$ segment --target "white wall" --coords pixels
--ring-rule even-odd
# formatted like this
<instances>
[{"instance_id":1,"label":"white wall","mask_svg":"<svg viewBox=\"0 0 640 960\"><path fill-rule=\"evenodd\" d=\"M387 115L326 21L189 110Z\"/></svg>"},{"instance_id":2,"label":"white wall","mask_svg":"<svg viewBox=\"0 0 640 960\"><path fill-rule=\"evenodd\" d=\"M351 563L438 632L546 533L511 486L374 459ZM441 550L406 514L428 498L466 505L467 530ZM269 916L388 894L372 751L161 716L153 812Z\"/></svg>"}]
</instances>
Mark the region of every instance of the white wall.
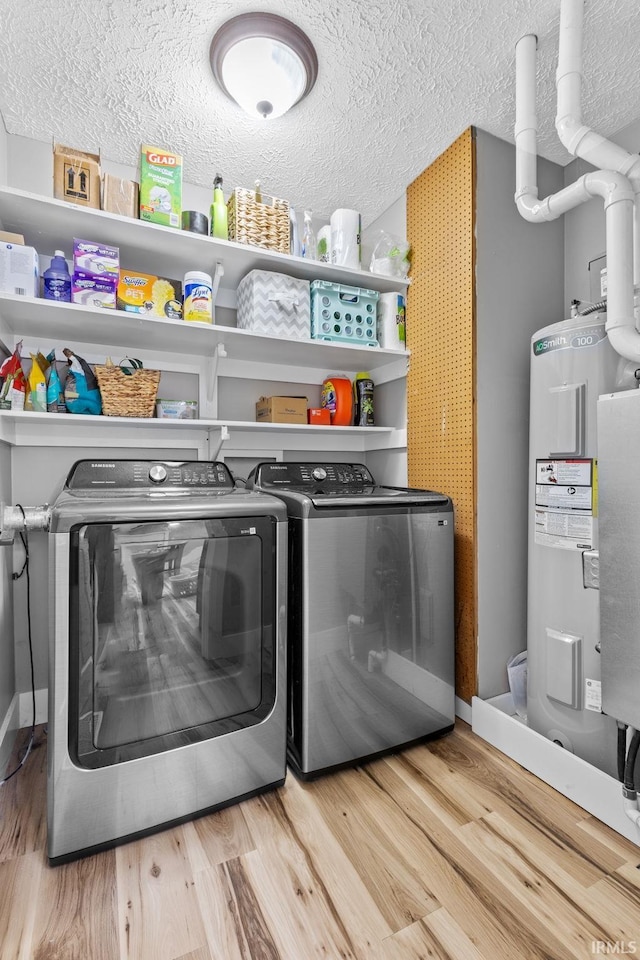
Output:
<instances>
[{"instance_id":1,"label":"white wall","mask_svg":"<svg viewBox=\"0 0 640 960\"><path fill-rule=\"evenodd\" d=\"M13 592L11 580L13 557L11 547L0 547L0 773L4 770L5 764L13 744L13 732L17 723L17 714L13 709L13 700L16 689L13 632L12 600ZM0 442L0 502L12 503L11 480L11 448ZM0 117L0 185L7 182L7 145L8 137L1 114Z\"/></svg>"},{"instance_id":2,"label":"white wall","mask_svg":"<svg viewBox=\"0 0 640 960\"><path fill-rule=\"evenodd\" d=\"M8 177L8 142L9 138L3 120L2 114L0 114L0 185L6 184Z\"/></svg>"},{"instance_id":3,"label":"white wall","mask_svg":"<svg viewBox=\"0 0 640 960\"><path fill-rule=\"evenodd\" d=\"M528 416L529 402L529 354L531 334L544 325L562 319L563 281L563 221L539 225L529 224L519 216L513 198L515 187L515 147L478 129L476 147L476 312L477 500L478 640L478 696L485 700L508 690L506 668L508 658L526 648ZM544 196L562 187L562 168L547 161L538 161L540 196Z\"/></svg>"}]
</instances>

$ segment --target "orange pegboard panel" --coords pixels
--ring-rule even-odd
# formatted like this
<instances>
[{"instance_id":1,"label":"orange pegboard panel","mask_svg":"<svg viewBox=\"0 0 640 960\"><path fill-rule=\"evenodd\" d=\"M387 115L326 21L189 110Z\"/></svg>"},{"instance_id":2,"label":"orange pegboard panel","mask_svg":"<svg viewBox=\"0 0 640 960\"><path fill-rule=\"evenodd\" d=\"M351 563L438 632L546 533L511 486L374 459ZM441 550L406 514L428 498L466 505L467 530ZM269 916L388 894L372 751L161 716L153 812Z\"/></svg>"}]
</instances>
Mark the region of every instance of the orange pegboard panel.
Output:
<instances>
[{"instance_id":1,"label":"orange pegboard panel","mask_svg":"<svg viewBox=\"0 0 640 960\"><path fill-rule=\"evenodd\" d=\"M469 128L427 169L407 189L407 233L412 253L412 281L407 294L407 345L411 351L408 385L408 479L411 486L431 488L451 496L455 508L456 650L456 693L467 701L477 692L476 666L475 415L474 269L475 265L474 220L475 155L473 130Z\"/></svg>"}]
</instances>

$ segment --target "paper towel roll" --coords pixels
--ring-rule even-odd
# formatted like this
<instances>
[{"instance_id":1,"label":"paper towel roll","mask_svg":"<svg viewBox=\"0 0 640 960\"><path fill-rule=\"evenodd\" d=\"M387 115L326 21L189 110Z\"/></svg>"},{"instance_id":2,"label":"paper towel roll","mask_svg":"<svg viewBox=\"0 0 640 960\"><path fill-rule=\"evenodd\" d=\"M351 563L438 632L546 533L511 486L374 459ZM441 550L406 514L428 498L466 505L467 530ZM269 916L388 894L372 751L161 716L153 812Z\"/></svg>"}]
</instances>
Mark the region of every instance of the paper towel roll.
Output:
<instances>
[{"instance_id":1,"label":"paper towel roll","mask_svg":"<svg viewBox=\"0 0 640 960\"><path fill-rule=\"evenodd\" d=\"M405 297L401 294L392 292L379 294L377 316L378 338L380 347L388 349L405 349L406 345L405 332Z\"/></svg>"},{"instance_id":2,"label":"paper towel roll","mask_svg":"<svg viewBox=\"0 0 640 960\"><path fill-rule=\"evenodd\" d=\"M322 262L331 263L331 229L330 225L324 225L319 230L317 236L317 259Z\"/></svg>"},{"instance_id":3,"label":"paper towel roll","mask_svg":"<svg viewBox=\"0 0 640 960\"><path fill-rule=\"evenodd\" d=\"M357 269L361 269L361 239L360 216L359 211L341 208L333 212L330 219L331 235L331 262L336 265Z\"/></svg>"}]
</instances>

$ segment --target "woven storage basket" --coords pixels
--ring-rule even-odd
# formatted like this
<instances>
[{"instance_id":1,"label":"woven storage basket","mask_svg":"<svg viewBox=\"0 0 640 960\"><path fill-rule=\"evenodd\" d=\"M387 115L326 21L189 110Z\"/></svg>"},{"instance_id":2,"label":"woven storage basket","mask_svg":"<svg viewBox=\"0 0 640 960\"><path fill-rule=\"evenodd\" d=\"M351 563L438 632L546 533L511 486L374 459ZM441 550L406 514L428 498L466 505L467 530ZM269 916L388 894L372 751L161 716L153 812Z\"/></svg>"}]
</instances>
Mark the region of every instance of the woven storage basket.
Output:
<instances>
[{"instance_id":1,"label":"woven storage basket","mask_svg":"<svg viewBox=\"0 0 640 960\"><path fill-rule=\"evenodd\" d=\"M132 369L128 375L118 366L111 364L95 365L95 372L102 399L102 414L108 416L131 417L153 417L155 410L155 406L160 377L160 371L140 368Z\"/></svg>"},{"instance_id":2,"label":"woven storage basket","mask_svg":"<svg viewBox=\"0 0 640 960\"><path fill-rule=\"evenodd\" d=\"M290 253L290 233L289 202L262 194L260 201L256 200L256 191L236 187L227 202L228 235L231 240L284 253Z\"/></svg>"}]
</instances>

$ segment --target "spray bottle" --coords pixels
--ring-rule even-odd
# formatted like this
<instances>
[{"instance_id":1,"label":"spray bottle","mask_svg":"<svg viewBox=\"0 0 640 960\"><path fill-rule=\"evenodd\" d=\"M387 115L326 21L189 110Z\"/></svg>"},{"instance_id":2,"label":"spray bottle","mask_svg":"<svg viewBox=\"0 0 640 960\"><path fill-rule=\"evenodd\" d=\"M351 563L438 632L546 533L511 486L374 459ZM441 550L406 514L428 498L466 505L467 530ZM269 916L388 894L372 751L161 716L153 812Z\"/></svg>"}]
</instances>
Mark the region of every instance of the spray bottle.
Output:
<instances>
[{"instance_id":1,"label":"spray bottle","mask_svg":"<svg viewBox=\"0 0 640 960\"><path fill-rule=\"evenodd\" d=\"M43 272L43 293L45 299L56 300L62 302L71 302L71 279L65 257L64 252L60 250L56 250L54 256L51 261L50 267Z\"/></svg>"},{"instance_id":2,"label":"spray bottle","mask_svg":"<svg viewBox=\"0 0 640 960\"><path fill-rule=\"evenodd\" d=\"M213 201L210 208L210 231L212 237L228 240L228 232L227 209L222 188L223 181L221 176L217 174L214 180L214 184Z\"/></svg>"},{"instance_id":3,"label":"spray bottle","mask_svg":"<svg viewBox=\"0 0 640 960\"><path fill-rule=\"evenodd\" d=\"M312 260L317 259L317 252L316 239L312 224L312 212L308 210L304 212L304 224L302 242L302 248L301 253L304 258Z\"/></svg>"}]
</instances>

